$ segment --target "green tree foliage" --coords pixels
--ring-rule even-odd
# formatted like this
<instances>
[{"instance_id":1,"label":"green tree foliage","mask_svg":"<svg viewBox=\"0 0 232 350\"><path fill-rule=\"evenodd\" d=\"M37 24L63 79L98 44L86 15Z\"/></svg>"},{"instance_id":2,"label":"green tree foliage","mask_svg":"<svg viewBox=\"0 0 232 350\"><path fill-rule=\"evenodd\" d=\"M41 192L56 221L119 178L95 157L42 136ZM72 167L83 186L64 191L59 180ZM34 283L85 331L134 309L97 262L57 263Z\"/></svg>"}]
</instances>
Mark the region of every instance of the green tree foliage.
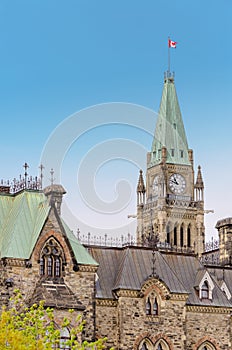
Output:
<instances>
[{"instance_id":1,"label":"green tree foliage","mask_svg":"<svg viewBox=\"0 0 232 350\"><path fill-rule=\"evenodd\" d=\"M64 318L60 329L57 329L54 320L54 314L53 309L44 307L44 303L42 301L39 305L35 304L30 307L26 308L22 301L22 297L18 291L15 291L15 295L11 302L12 306L9 308L3 307L0 317L0 350L52 350L57 349L84 350L91 349L98 350L105 349L105 343L106 339L100 339L94 342L81 341L81 335L84 325L79 316L75 320L75 327L70 327L73 322L73 310L69 311L70 317L68 318ZM61 330L67 328L69 329L70 337L61 346Z\"/></svg>"}]
</instances>

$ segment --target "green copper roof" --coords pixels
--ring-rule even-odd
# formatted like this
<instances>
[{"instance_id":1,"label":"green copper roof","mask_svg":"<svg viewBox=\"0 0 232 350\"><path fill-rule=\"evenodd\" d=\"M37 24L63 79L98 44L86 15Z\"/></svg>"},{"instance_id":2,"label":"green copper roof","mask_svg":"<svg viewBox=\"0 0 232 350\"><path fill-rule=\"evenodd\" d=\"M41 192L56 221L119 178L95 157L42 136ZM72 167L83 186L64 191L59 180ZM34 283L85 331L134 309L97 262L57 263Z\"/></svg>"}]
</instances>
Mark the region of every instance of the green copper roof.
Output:
<instances>
[{"instance_id":1,"label":"green copper roof","mask_svg":"<svg viewBox=\"0 0 232 350\"><path fill-rule=\"evenodd\" d=\"M47 198L42 192L26 190L15 195L1 194L0 197L0 258L10 258L29 259L44 225L49 215L51 207ZM96 261L92 258L85 248L80 244L77 238L64 222L62 219L60 224L63 226L60 231L65 233L69 241L75 257L78 264L97 265Z\"/></svg>"},{"instance_id":2,"label":"green copper roof","mask_svg":"<svg viewBox=\"0 0 232 350\"><path fill-rule=\"evenodd\" d=\"M161 163L161 151L162 147L166 147L167 151L167 163L190 165L188 153L188 145L183 122L179 105L174 82L174 78L168 72L168 75L165 79L161 101L156 125L155 133L152 146L151 155L151 161L150 166L152 166Z\"/></svg>"},{"instance_id":3,"label":"green copper roof","mask_svg":"<svg viewBox=\"0 0 232 350\"><path fill-rule=\"evenodd\" d=\"M98 266L98 264L87 251L85 247L82 245L80 243L77 238L74 234L73 231L72 232L63 220L62 219L62 224L64 228L66 234L70 243L76 259L78 264L81 264L94 265Z\"/></svg>"},{"instance_id":4,"label":"green copper roof","mask_svg":"<svg viewBox=\"0 0 232 350\"><path fill-rule=\"evenodd\" d=\"M31 191L24 191L15 196L0 195L0 257L9 257L27 259L29 258L49 212L50 207L43 193Z\"/></svg>"}]
</instances>

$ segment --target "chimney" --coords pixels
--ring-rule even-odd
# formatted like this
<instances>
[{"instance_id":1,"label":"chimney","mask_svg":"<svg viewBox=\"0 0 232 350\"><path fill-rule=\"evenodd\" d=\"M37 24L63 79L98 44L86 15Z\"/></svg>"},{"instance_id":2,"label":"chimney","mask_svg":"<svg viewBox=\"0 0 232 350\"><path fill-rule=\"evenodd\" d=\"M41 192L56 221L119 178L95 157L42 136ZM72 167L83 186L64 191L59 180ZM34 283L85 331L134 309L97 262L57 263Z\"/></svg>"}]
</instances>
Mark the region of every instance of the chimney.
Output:
<instances>
[{"instance_id":1,"label":"chimney","mask_svg":"<svg viewBox=\"0 0 232 350\"><path fill-rule=\"evenodd\" d=\"M62 198L63 196L66 192L62 185L54 184L51 185L46 187L43 191L44 193L47 197L51 205L55 205L56 208L59 215L61 215L61 210Z\"/></svg>"}]
</instances>

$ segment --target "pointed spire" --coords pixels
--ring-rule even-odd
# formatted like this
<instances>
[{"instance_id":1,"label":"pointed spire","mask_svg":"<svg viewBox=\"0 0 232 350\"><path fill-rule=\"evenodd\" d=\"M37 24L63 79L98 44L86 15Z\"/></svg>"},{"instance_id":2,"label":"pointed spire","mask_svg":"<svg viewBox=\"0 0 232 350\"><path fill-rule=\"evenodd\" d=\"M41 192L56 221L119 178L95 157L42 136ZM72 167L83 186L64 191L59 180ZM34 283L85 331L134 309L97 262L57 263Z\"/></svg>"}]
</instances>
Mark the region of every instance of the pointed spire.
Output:
<instances>
[{"instance_id":1,"label":"pointed spire","mask_svg":"<svg viewBox=\"0 0 232 350\"><path fill-rule=\"evenodd\" d=\"M198 169L197 177L196 181L195 188L202 188L202 189L204 188L204 184L201 171L201 167L199 164Z\"/></svg>"},{"instance_id":2,"label":"pointed spire","mask_svg":"<svg viewBox=\"0 0 232 350\"><path fill-rule=\"evenodd\" d=\"M152 146L151 155L151 161L150 166L158 164L162 162L162 148L165 147L167 155L166 163L190 165L188 150L188 145L183 122L181 113L176 92L174 81L174 74L167 72L165 75L163 91L156 125L155 133Z\"/></svg>"},{"instance_id":3,"label":"pointed spire","mask_svg":"<svg viewBox=\"0 0 232 350\"><path fill-rule=\"evenodd\" d=\"M139 178L137 188L137 193L145 193L146 191L146 190L143 177L143 172L144 171L140 170Z\"/></svg>"}]
</instances>

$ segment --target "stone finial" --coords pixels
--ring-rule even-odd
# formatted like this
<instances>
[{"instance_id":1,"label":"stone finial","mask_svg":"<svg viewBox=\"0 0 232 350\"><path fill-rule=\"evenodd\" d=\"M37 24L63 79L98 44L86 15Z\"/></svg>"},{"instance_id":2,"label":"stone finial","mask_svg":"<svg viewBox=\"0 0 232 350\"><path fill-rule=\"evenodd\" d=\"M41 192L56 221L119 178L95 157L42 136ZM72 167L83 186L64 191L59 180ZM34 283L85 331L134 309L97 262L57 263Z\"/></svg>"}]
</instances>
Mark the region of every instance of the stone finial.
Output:
<instances>
[{"instance_id":1,"label":"stone finial","mask_svg":"<svg viewBox=\"0 0 232 350\"><path fill-rule=\"evenodd\" d=\"M141 169L140 172L138 182L137 189L137 193L145 193L146 191L146 190L143 178L143 172Z\"/></svg>"},{"instance_id":2,"label":"stone finial","mask_svg":"<svg viewBox=\"0 0 232 350\"><path fill-rule=\"evenodd\" d=\"M202 189L204 188L204 184L201 171L201 167L199 164L198 169L197 177L196 181L195 188L202 188Z\"/></svg>"}]
</instances>

